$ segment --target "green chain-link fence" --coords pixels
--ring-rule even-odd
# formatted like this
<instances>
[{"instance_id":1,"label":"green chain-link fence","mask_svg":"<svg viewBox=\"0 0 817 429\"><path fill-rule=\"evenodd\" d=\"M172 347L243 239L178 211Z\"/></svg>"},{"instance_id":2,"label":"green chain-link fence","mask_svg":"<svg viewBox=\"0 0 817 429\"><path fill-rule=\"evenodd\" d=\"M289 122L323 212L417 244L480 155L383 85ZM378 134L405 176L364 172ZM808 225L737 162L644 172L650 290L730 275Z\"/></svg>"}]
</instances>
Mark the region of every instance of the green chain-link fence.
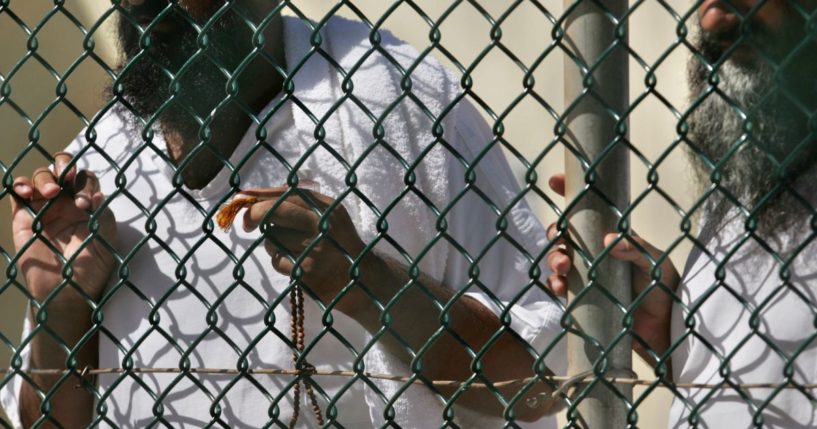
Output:
<instances>
[{"instance_id":1,"label":"green chain-link fence","mask_svg":"<svg viewBox=\"0 0 817 429\"><path fill-rule=\"evenodd\" d=\"M12 151L1 162L4 202L21 196L13 180L51 162L68 141L52 142L61 123L85 129L71 148L76 165L98 172L106 199L93 205L76 248L112 252L116 267L98 296L78 285L80 260L47 239L59 201L28 201L31 236L0 243L4 274L0 299L26 299L32 322L19 342L17 327L0 332L11 359L1 381L8 399L23 385L41 401L35 426L53 425L66 392L87 392L94 400L93 426L433 427L526 427L525 413L545 407L548 390L566 407L561 424L579 426L596 420L609 401L622 411L609 427L648 427L663 419L650 416L672 396L679 426L717 427L710 419L721 402L740 402L751 426L803 424L812 411L777 410L780 400L793 407L813 403L813 374L807 373L814 328L808 266L813 230L808 178L812 85L789 84L808 77L813 30L809 1L634 1L620 11L612 2L524 0L354 2L147 1L96 3L97 14L81 14L79 3L55 1L32 15L29 3L0 1L0 31L13 33L0 65L0 123L25 132L2 143ZM315 235L299 252L277 251L292 263L283 286L262 276L277 276L265 255L265 241L287 247L267 226L263 235L216 230L219 209L249 187L289 185L271 211L284 210L287 199L303 199L318 219ZM547 291L546 259L559 242L539 240L526 215L528 202L576 255L568 305ZM640 307L660 295L675 308L670 341L651 351L652 339L636 334ZM65 290L79 290L90 328L68 345L49 322ZM345 259L337 295L327 298L308 279L310 253L339 248ZM625 271L614 281L607 266L616 243L631 243L647 262L631 302L611 289L630 289ZM495 309L499 327L480 341L451 329L470 296ZM744 78L725 59L748 55L742 45L754 49L770 84L741 99L724 80ZM511 336L531 361L519 379L493 379L491 350ZM731 12L739 23L708 48L724 50L716 59L695 39L699 10ZM25 274L49 270L24 258L38 244L56 265L57 290L41 296L26 286ZM456 379L429 379L436 344L465 351L467 371ZM375 306L378 316L365 337L339 313L345 299L357 293ZM366 255L384 249L398 289L388 297L367 281ZM192 121L196 144L175 164L163 144L182 129L161 129L160 120ZM425 300L413 317L439 323L420 343L401 328L400 307L417 293ZM163 21L187 27L184 62L150 55L165 42ZM364 242L356 255L329 228L345 205ZM28 360L37 338L48 338L62 353L59 365L31 370ZM103 44L118 20L136 32L118 60ZM45 42L54 26L79 32L59 60ZM220 186L186 187L209 162L224 166ZM488 392L501 417L482 419L469 403L473 392ZM550 175L564 171L564 158L569 166L566 203L544 185ZM655 366L634 374L618 365L630 359L629 341ZM703 191L691 185L682 156L687 149L702 166ZM216 95L202 112L190 104L208 86L207 71L219 78ZM721 154L700 142L691 124L725 136ZM246 94L259 80L239 78L259 67L277 91ZM249 134L219 135L219 121L241 116ZM52 93L39 105L23 90L28 75ZM581 13L592 13L605 30L582 32L571 26ZM669 256L688 273L676 292L667 282ZM762 176L769 176L756 195L743 192L739 174ZM747 374L746 356L757 354L774 379ZM391 364L379 348L388 341L409 357L402 366ZM107 208L117 217L121 242L109 241L104 228ZM776 128L758 117L777 108L793 119ZM577 211L594 198L602 219L577 220ZM688 57L698 81L686 102L684 70ZM418 52L409 52L385 30L403 29ZM696 232L697 217L734 219ZM630 227L661 244L653 254L632 234ZM610 329L604 340L588 334L590 319ZM797 140L795 147L764 145L768 135ZM170 95L150 108L133 101L165 92ZM90 67L109 91L78 78ZM783 333L773 323L790 314L795 330ZM274 366L264 353L287 353L286 365ZM574 362L586 353L590 366L567 365L566 341ZM617 233L604 247L586 234ZM597 150L587 149L588 129L596 126ZM275 27L281 13L301 30ZM442 298L431 285L439 281L454 289ZM742 165L742 153L755 153L755 169ZM101 357L95 366L83 365L88 349ZM554 321L541 301L566 312ZM719 313L734 325L707 326ZM521 187L502 187L513 170ZM219 48L227 32L242 42ZM366 144L357 150L342 145L357 138ZM298 186L333 196L322 201ZM234 155L221 142L242 142ZM290 43L275 52L276 34ZM281 138L301 142L293 149L279 143ZM124 75L156 71L129 82ZM102 103L87 100L87 93L101 94ZM338 14L359 22L338 24ZM372 76L390 80L392 86L381 86ZM357 45L340 42L360 34ZM133 10L151 12L147 22ZM555 424L545 417L533 426ZM496 156L502 150L511 168Z\"/></svg>"}]
</instances>

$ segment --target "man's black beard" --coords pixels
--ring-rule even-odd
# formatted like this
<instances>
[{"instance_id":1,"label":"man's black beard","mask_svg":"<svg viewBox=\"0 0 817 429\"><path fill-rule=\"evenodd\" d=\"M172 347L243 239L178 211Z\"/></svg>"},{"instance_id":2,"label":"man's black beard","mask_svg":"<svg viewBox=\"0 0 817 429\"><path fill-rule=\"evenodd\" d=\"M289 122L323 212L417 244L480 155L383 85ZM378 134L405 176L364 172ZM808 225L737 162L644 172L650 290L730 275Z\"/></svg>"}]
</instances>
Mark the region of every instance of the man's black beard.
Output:
<instances>
[{"instance_id":1,"label":"man's black beard","mask_svg":"<svg viewBox=\"0 0 817 429\"><path fill-rule=\"evenodd\" d=\"M245 25L232 13L228 13L218 19L207 33L210 43L208 49L200 53L192 63L186 64L199 49L197 41L198 34L190 24L186 22L180 10L173 10L165 19L174 23L174 29L166 33L155 33L151 35L151 46L143 51L139 46L140 32L136 26L121 16L118 21L118 37L125 60L118 70L124 98L135 115L145 121L150 120L155 114L164 135L176 135L184 145L182 153L186 153L201 141L200 136L201 126L194 116L204 119L228 96L225 88L228 78L213 61L214 60L231 73L244 58L244 53L249 52L250 37ZM145 14L154 15L167 6L167 1L147 0L141 8ZM171 95L170 87L172 79L167 72L176 75L180 90L173 101L165 106ZM235 106L218 112L220 118L237 114ZM177 74L183 66L187 67L182 75Z\"/></svg>"},{"instance_id":2,"label":"man's black beard","mask_svg":"<svg viewBox=\"0 0 817 429\"><path fill-rule=\"evenodd\" d=\"M791 23L785 30L772 33L762 28L753 28L752 39L760 51L768 55L773 63L761 60L745 63L726 61L718 70L720 81L718 87L730 100L713 91L695 107L689 118L690 130L689 139L692 146L692 163L701 186L709 189L713 182L713 165L723 160L731 148L741 145L718 170L721 189L710 196L704 207L706 228L715 232L725 225L736 205L733 198L752 212L759 232L772 234L785 231L811 212L791 191L790 187L813 166L817 157L816 137L809 132L808 116L817 106L817 92L815 86L817 71L817 48L812 41L798 50L793 48L806 39L802 26ZM689 76L693 107L710 87L709 81L710 71L703 62L695 58L690 61ZM715 64L723 54L720 43L699 29L697 46L708 63ZM775 66L790 54L794 60L779 70L781 79L775 78ZM746 142L740 138L745 135L745 124L741 112L751 121L752 127Z\"/></svg>"}]
</instances>

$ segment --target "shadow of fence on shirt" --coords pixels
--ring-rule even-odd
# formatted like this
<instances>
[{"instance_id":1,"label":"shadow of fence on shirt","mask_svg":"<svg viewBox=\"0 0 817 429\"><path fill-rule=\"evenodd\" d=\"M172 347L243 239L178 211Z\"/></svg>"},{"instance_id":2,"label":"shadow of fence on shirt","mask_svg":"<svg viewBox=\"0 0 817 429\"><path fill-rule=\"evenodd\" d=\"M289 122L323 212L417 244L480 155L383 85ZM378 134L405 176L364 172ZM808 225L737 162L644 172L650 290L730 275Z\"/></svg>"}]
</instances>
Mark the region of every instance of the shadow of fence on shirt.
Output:
<instances>
[{"instance_id":1,"label":"shadow of fence on shirt","mask_svg":"<svg viewBox=\"0 0 817 429\"><path fill-rule=\"evenodd\" d=\"M817 100L813 4L800 1L748 1L414 0L374 1L131 0L24 3L0 0L0 122L5 141L0 147L0 198L12 207L0 228L0 359L0 394L7 427L486 427L809 427L815 425L815 297L814 116Z\"/></svg>"}]
</instances>

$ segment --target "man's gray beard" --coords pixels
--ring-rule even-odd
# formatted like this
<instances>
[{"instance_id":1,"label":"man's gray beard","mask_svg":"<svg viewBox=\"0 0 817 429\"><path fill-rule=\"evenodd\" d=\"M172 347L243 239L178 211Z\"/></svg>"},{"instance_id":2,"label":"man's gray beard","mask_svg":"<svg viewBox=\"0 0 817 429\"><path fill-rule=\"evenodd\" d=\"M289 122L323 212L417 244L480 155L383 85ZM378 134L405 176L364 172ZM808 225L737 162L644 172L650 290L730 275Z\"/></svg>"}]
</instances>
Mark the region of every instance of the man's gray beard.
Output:
<instances>
[{"instance_id":1,"label":"man's gray beard","mask_svg":"<svg viewBox=\"0 0 817 429\"><path fill-rule=\"evenodd\" d=\"M733 147L739 147L720 168L719 190L710 195L704 206L704 222L708 230L716 231L724 226L735 213L735 200L752 212L760 233L782 233L811 211L787 188L813 164L817 150L809 140L807 118L794 103L787 98L775 82L774 69L769 63L762 61L746 66L728 60L718 70L720 81L718 87L730 100L717 93L711 93L695 107L689 118L692 162L701 190L710 189L713 183L713 169L703 156L713 164L719 162ZM690 64L690 85L693 103L701 97L708 87L709 72L700 60L693 59ZM802 148L796 158L797 162L781 165L802 143ZM745 135L745 119L741 112L752 122L751 134Z\"/></svg>"}]
</instances>

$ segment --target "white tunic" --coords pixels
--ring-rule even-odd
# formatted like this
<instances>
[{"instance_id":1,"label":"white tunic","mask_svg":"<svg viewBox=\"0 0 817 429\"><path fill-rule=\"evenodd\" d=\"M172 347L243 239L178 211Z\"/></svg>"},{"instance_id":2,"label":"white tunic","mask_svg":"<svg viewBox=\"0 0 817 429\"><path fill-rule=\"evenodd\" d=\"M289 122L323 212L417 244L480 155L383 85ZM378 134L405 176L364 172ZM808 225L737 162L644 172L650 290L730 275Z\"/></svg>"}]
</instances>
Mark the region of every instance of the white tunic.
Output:
<instances>
[{"instance_id":1,"label":"white tunic","mask_svg":"<svg viewBox=\"0 0 817 429\"><path fill-rule=\"evenodd\" d=\"M520 191L497 145L476 163L477 154L494 140L490 129L466 99L449 111L448 105L460 95L457 80L429 57L413 69L411 91L401 87L402 76L390 60L407 69L417 60L416 50L384 33L381 46L391 58L376 52L370 56L369 29L360 24L334 18L323 32L320 50L311 49L311 31L298 19L285 19L287 63L294 75L294 91L271 103L261 116L274 112L264 126L267 138L258 140L258 126L250 127L231 159L241 189L284 185L288 171L278 155L292 165L304 154L315 148L302 167L327 195L337 197L354 189L343 201L364 241L378 241L377 251L403 259L401 252L418 259L421 270L452 288L463 289L498 313L511 302L511 327L541 353L560 332L561 307L540 290L548 272L533 273L526 253L539 258L546 245L545 232L524 200L513 204L505 233L497 236L498 215ZM116 216L124 265L114 276L104 300L99 367L196 368L292 368L289 332L288 278L273 271L258 233L245 233L239 227L223 234L210 219L219 205L232 194L231 169L224 169L205 189L195 190L173 186L173 170L159 132L149 146L122 113L108 112L68 148L79 155L79 167L96 171ZM292 412L291 377L182 374L118 374L99 377L101 426L243 427L286 426ZM423 386L402 390L402 383L317 376L321 406L337 424L350 428L379 427L390 422L406 428L430 428L444 425L442 399ZM306 299L307 360L321 370L355 370L357 359L366 372L411 375L411 370L384 351L357 323L335 310L330 322L312 300ZM457 407L455 423L464 427L502 427L502 421ZM3 389L3 406L18 426L17 398L22 378L18 376ZM561 344L549 353L545 363L558 374L564 371ZM469 261L448 242L458 242L479 263L479 277L469 278ZM347 71L359 66L350 87L322 54L329 55ZM475 164L476 182L466 188L464 163ZM302 427L316 426L307 405L300 410ZM293 69L310 50L314 54L301 69ZM438 230L438 214L444 213L448 228ZM379 218L388 220L388 230L377 231ZM545 419L534 427L553 427L554 419ZM350 92L360 103L345 98Z\"/></svg>"},{"instance_id":2,"label":"white tunic","mask_svg":"<svg viewBox=\"0 0 817 429\"><path fill-rule=\"evenodd\" d=\"M789 381L800 385L817 381L817 271L816 248L808 221L801 222L791 233L757 239L747 234L742 217L737 217L713 237L701 237L701 243L706 245L706 251L696 249L690 256L679 294L682 303L675 306L672 321L672 337L681 344L672 357L675 380L680 383L699 383L719 385L725 388L680 389L672 405L669 427L685 428L697 423L698 428L808 428L817 426L817 389L740 388L742 384L757 383L783 386Z\"/></svg>"}]
</instances>

